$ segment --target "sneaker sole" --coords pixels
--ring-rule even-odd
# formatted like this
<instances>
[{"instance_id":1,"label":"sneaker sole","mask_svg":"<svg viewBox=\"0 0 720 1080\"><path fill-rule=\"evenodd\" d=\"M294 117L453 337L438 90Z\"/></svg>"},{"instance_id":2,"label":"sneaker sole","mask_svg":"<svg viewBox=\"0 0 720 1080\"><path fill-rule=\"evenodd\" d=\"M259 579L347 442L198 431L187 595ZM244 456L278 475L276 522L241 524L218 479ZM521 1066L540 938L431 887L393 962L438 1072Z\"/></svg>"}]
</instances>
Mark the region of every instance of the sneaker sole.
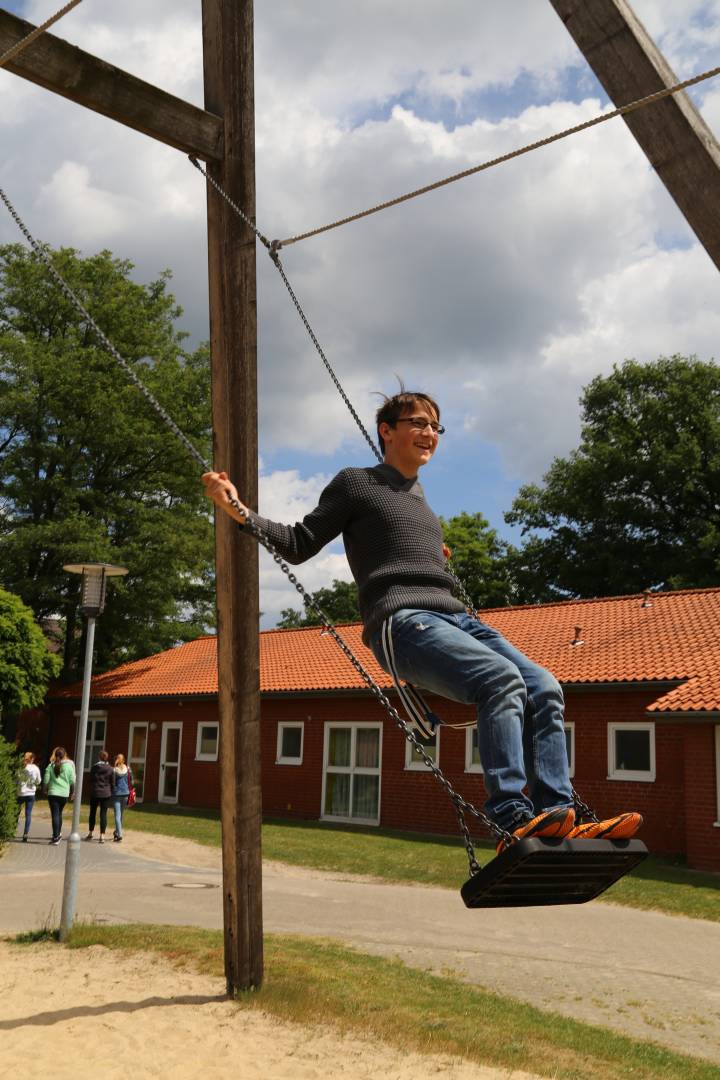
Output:
<instances>
[{"instance_id":1,"label":"sneaker sole","mask_svg":"<svg viewBox=\"0 0 720 1080\"><path fill-rule=\"evenodd\" d=\"M564 838L573 830L575 817L573 808L569 808L560 808L538 815L529 822L514 831L512 835L517 839L521 839L533 837L552 838ZM496 850L499 855L507 847L506 841L502 840L497 846Z\"/></svg>"},{"instance_id":2,"label":"sneaker sole","mask_svg":"<svg viewBox=\"0 0 720 1080\"><path fill-rule=\"evenodd\" d=\"M600 822L592 822L577 826L568 835L568 839L630 839L637 833L643 822L642 816L634 812L628 812Z\"/></svg>"}]
</instances>

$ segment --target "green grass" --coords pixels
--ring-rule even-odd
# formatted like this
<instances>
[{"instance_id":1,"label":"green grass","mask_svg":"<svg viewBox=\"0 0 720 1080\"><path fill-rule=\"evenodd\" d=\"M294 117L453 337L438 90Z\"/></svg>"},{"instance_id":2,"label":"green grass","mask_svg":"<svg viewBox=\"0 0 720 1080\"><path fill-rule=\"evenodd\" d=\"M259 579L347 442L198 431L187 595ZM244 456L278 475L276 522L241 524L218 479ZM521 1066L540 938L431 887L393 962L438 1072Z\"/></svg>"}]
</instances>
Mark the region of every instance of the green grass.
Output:
<instances>
[{"instance_id":1,"label":"green grass","mask_svg":"<svg viewBox=\"0 0 720 1080\"><path fill-rule=\"evenodd\" d=\"M312 1026L319 1025L377 1040L409 1052L454 1054L473 1062L509 1069L520 1069L561 1080L717 1080L717 1065L670 1051L651 1043L634 1039L472 987L451 978L439 977L407 967L399 961L368 956L330 941L274 935L265 938L265 980L261 990L238 997L238 1007L266 1011L284 1020ZM175 963L223 977L223 939L221 931L130 924L116 927L77 925L67 941L71 949L99 945L122 950L126 960L130 950L158 953ZM15 941L28 945L52 937L46 932L19 936Z\"/></svg>"},{"instance_id":2,"label":"green grass","mask_svg":"<svg viewBox=\"0 0 720 1080\"><path fill-rule=\"evenodd\" d=\"M337 872L367 875L388 881L459 888L468 875L464 850L460 838L436 837L378 829L354 828L323 823L267 820L263 827L263 857L296 865ZM610 889L599 899L628 906L720 922L720 876L690 870L675 860L650 857L641 866ZM216 811L180 809L147 805L130 810L127 821L128 828L190 839L211 846L220 846L220 817ZM489 844L477 844L476 854L481 865L493 858L494 850Z\"/></svg>"}]
</instances>

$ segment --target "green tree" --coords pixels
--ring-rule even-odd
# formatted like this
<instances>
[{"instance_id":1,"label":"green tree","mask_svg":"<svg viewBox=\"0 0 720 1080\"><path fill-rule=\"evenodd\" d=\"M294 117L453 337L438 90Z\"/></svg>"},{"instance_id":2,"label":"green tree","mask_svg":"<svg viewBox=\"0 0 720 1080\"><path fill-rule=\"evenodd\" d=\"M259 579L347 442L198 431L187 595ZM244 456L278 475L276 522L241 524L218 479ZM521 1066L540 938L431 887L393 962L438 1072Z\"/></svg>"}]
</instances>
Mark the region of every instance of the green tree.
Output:
<instances>
[{"instance_id":1,"label":"green tree","mask_svg":"<svg viewBox=\"0 0 720 1080\"><path fill-rule=\"evenodd\" d=\"M504 606L513 601L512 583L507 572L507 559L510 548L498 535L481 513L463 512L447 520L440 518L444 541L451 552L451 566L477 608Z\"/></svg>"},{"instance_id":2,"label":"green tree","mask_svg":"<svg viewBox=\"0 0 720 1080\"><path fill-rule=\"evenodd\" d=\"M82 647L77 619L78 582L61 569L66 562L103 561L125 564L129 577L109 588L107 608L96 628L97 669L148 654L206 631L212 620L212 525L198 481L197 466L98 342L91 328L54 282L40 259L17 244L0 247L0 554L0 583L22 597L38 617L59 614L66 623L65 675L75 673ZM168 289L168 271L147 285L131 281L132 264L105 251L85 259L69 248L51 252L55 265L114 344L180 426L207 457L210 443L209 377L206 350L185 351L175 321L181 313Z\"/></svg>"},{"instance_id":3,"label":"green tree","mask_svg":"<svg viewBox=\"0 0 720 1080\"><path fill-rule=\"evenodd\" d=\"M14 835L17 823L17 776L20 765L20 758L15 746L0 735L0 843Z\"/></svg>"},{"instance_id":4,"label":"green tree","mask_svg":"<svg viewBox=\"0 0 720 1080\"><path fill-rule=\"evenodd\" d=\"M580 446L566 458L555 459L541 484L522 487L505 521L521 525L529 540L513 558L513 574L527 598L541 600L564 595L583 597L637 592L661 584L670 589L717 585L720 580L720 369L713 363L676 355L644 365L629 359L610 374L593 379L581 397L583 422Z\"/></svg>"},{"instance_id":5,"label":"green tree","mask_svg":"<svg viewBox=\"0 0 720 1080\"><path fill-rule=\"evenodd\" d=\"M334 579L331 587L319 589L311 596L333 623L360 622L357 586L352 582L346 582ZM281 618L277 625L281 628L294 628L321 625L321 621L312 609L306 608L305 614L293 607L281 611Z\"/></svg>"},{"instance_id":6,"label":"green tree","mask_svg":"<svg viewBox=\"0 0 720 1080\"><path fill-rule=\"evenodd\" d=\"M23 710L37 706L43 701L49 680L59 673L60 659L49 652L43 632L37 624L32 611L16 596L0 587L0 716L19 713Z\"/></svg>"}]
</instances>

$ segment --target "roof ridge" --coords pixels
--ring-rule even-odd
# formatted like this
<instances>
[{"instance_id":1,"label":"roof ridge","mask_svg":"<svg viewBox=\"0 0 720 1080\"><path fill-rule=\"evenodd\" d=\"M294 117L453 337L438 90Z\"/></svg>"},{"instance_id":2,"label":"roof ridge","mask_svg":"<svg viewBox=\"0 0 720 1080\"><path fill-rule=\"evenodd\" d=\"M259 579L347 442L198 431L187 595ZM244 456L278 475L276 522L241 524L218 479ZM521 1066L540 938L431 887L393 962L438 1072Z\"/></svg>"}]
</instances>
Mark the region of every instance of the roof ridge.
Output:
<instances>
[{"instance_id":1,"label":"roof ridge","mask_svg":"<svg viewBox=\"0 0 720 1080\"><path fill-rule=\"evenodd\" d=\"M617 602L641 599L649 592L653 599L712 593L713 592L720 593L720 584L719 586L699 587L674 590L657 590L649 589L642 592L601 597L576 598L538 603L517 604L487 608L480 608L479 611L491 613L497 612L518 611L531 609L561 607Z\"/></svg>"}]
</instances>

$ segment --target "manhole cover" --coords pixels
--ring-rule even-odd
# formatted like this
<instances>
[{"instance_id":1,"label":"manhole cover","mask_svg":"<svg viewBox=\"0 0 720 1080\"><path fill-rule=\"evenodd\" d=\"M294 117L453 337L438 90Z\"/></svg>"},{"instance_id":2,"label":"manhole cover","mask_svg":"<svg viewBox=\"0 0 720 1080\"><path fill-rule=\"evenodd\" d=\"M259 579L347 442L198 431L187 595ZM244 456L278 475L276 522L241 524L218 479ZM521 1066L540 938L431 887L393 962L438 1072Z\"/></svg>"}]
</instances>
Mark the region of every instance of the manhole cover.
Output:
<instances>
[{"instance_id":1,"label":"manhole cover","mask_svg":"<svg viewBox=\"0 0 720 1080\"><path fill-rule=\"evenodd\" d=\"M219 887L218 885L210 883L194 882L178 882L176 883L165 883L165 887L177 889L214 889Z\"/></svg>"}]
</instances>

